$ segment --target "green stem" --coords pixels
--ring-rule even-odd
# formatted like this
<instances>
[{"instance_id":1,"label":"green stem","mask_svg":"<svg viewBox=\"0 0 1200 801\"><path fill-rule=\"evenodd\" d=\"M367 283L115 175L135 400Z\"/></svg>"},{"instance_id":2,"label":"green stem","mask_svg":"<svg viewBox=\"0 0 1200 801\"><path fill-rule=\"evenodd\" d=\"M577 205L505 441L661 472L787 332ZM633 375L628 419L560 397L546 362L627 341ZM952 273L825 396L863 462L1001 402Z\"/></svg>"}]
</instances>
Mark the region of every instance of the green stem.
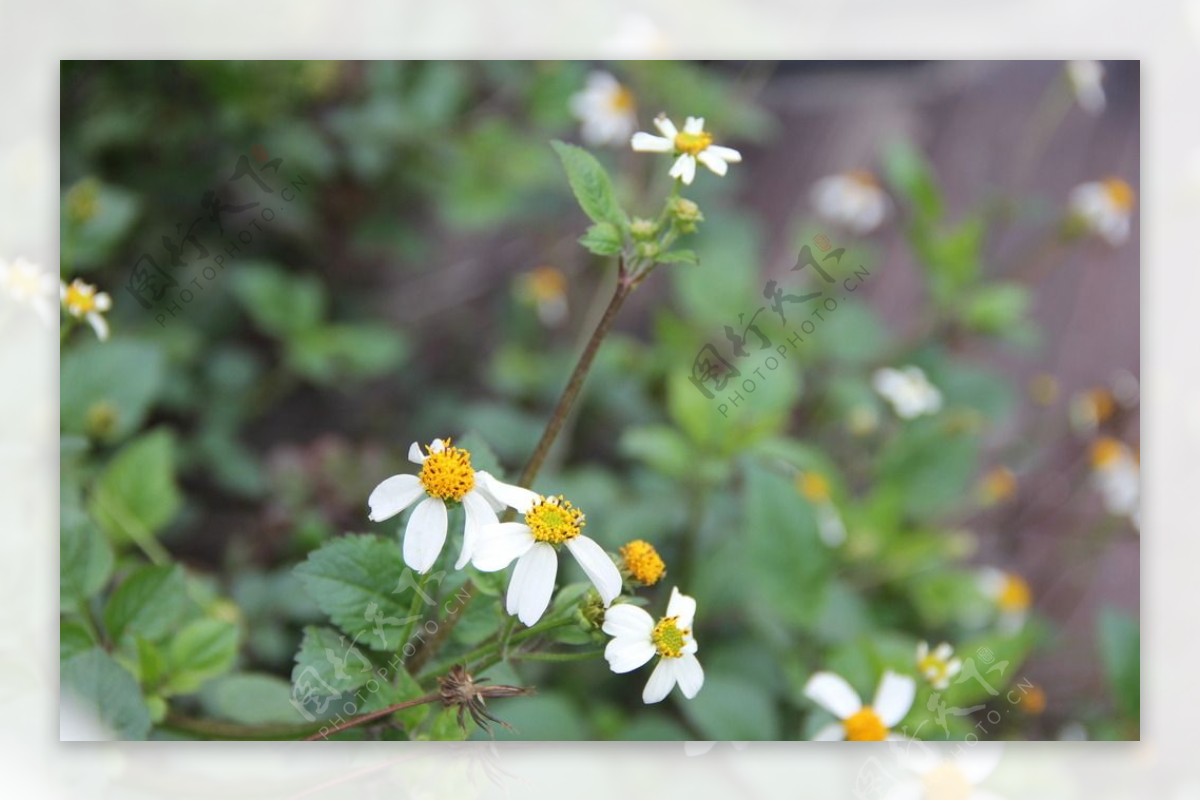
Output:
<instances>
[{"instance_id":1,"label":"green stem","mask_svg":"<svg viewBox=\"0 0 1200 801\"><path fill-rule=\"evenodd\" d=\"M226 721L202 719L171 713L162 724L163 728L216 740L288 740L298 737L305 737L326 726L326 722L319 722L300 724L278 724L248 725Z\"/></svg>"},{"instance_id":2,"label":"green stem","mask_svg":"<svg viewBox=\"0 0 1200 801\"><path fill-rule=\"evenodd\" d=\"M520 632L515 633L508 639L507 644L500 640L480 646L464 655L460 655L437 663L421 676L421 680L443 674L456 664L467 664L480 660L472 672L477 673L501 660L501 655L509 645L516 644L549 631L575 622L575 616L571 615L540 622Z\"/></svg>"},{"instance_id":3,"label":"green stem","mask_svg":"<svg viewBox=\"0 0 1200 801\"><path fill-rule=\"evenodd\" d=\"M586 651L570 652L530 652L509 657L515 661L529 661L562 662L582 661L603 655L605 649L594 649Z\"/></svg>"},{"instance_id":4,"label":"green stem","mask_svg":"<svg viewBox=\"0 0 1200 801\"><path fill-rule=\"evenodd\" d=\"M390 715L395 712L441 700L441 693L431 693L424 696L391 705L383 709L343 721L332 727L320 729L304 739L308 741L323 739L340 732Z\"/></svg>"}]
</instances>

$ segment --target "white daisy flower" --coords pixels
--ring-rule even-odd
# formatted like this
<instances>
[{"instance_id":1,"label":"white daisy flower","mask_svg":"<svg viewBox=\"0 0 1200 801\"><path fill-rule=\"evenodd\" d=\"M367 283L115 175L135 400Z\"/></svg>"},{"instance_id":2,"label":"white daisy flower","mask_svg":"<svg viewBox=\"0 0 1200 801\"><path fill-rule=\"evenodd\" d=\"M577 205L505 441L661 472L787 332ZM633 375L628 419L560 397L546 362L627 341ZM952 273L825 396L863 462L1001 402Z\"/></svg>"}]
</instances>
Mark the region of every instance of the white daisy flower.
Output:
<instances>
[{"instance_id":1,"label":"white daisy flower","mask_svg":"<svg viewBox=\"0 0 1200 801\"><path fill-rule=\"evenodd\" d=\"M741 162L741 155L737 150L712 144L714 137L704 129L704 118L688 117L681 132L664 114L660 114L653 120L662 137L644 132L635 133L630 141L633 150L640 152L674 153L677 157L669 172L672 177L679 179L685 184L691 185L695 175L697 161L721 177L727 173L728 163Z\"/></svg>"},{"instance_id":2,"label":"white daisy flower","mask_svg":"<svg viewBox=\"0 0 1200 801\"><path fill-rule=\"evenodd\" d=\"M950 680L962 670L962 660L953 656L953 647L944 641L931 651L927 642L922 641L917 645L916 658L916 664L918 672L927 679L933 688L939 690L944 690L950 685Z\"/></svg>"},{"instance_id":3,"label":"white daisy flower","mask_svg":"<svg viewBox=\"0 0 1200 801\"><path fill-rule=\"evenodd\" d=\"M900 778L885 796L890 798L963 799L984 799L997 797L992 793L978 787L992 775L1003 756L1003 744L999 742L935 743L921 743L914 740L909 746L898 750L898 761L908 774Z\"/></svg>"},{"instance_id":4,"label":"white daisy flower","mask_svg":"<svg viewBox=\"0 0 1200 801\"><path fill-rule=\"evenodd\" d=\"M0 290L16 303L28 305L47 323L51 323L54 317L55 291L56 282L54 276L24 258L18 258L12 262L0 261Z\"/></svg>"},{"instance_id":5,"label":"white daisy flower","mask_svg":"<svg viewBox=\"0 0 1200 801\"><path fill-rule=\"evenodd\" d=\"M591 145L622 145L634 131L636 124L636 107L633 93L608 72L596 71L589 75L584 89L572 96L570 100L571 111L581 123L581 134L584 141Z\"/></svg>"},{"instance_id":6,"label":"white daisy flower","mask_svg":"<svg viewBox=\"0 0 1200 801\"><path fill-rule=\"evenodd\" d=\"M979 571L977 581L981 592L994 603L999 614L1000 630L1011 633L1018 631L1023 627L1028 617L1032 601L1032 591L1028 583L1020 576L997 569L988 567Z\"/></svg>"},{"instance_id":7,"label":"white daisy flower","mask_svg":"<svg viewBox=\"0 0 1200 801\"><path fill-rule=\"evenodd\" d=\"M448 524L447 502L459 502L463 505L465 519L463 547L455 569L461 569L470 560L482 527L498 523L497 511L524 502L526 496L536 497L535 493L499 481L485 471L473 470L468 450L453 446L450 440L434 439L423 454L418 442L412 443L408 456L410 461L422 467L417 475L402 474L388 477L374 489L368 498L369 520L380 522L395 516L425 496L412 512L404 533L403 552L405 563L419 573L426 573L438 559L447 536Z\"/></svg>"},{"instance_id":8,"label":"white daisy flower","mask_svg":"<svg viewBox=\"0 0 1200 801\"><path fill-rule=\"evenodd\" d=\"M1130 448L1120 441L1104 436L1092 445L1091 456L1093 471L1093 482L1100 493L1107 511L1111 514L1129 518L1135 527L1140 529L1140 464Z\"/></svg>"},{"instance_id":9,"label":"white daisy flower","mask_svg":"<svg viewBox=\"0 0 1200 801\"><path fill-rule=\"evenodd\" d=\"M1081 109L1094 116L1101 114L1106 107L1106 97L1103 85L1104 68L1099 61L1089 60L1069 61L1066 66L1066 75Z\"/></svg>"},{"instance_id":10,"label":"white daisy flower","mask_svg":"<svg viewBox=\"0 0 1200 801\"><path fill-rule=\"evenodd\" d=\"M606 612L602 630L613 637L605 649L605 657L614 673L627 673L643 666L657 654L660 658L643 690L643 701L647 704L657 703L665 699L677 683L686 698L694 698L701 689L705 674L695 655L698 645L692 634L696 605L694 598L684 595L675 586L672 590L665 616L656 622L644 609L631 604L617 604Z\"/></svg>"},{"instance_id":11,"label":"white daisy flower","mask_svg":"<svg viewBox=\"0 0 1200 801\"><path fill-rule=\"evenodd\" d=\"M69 286L60 281L60 299L65 309L73 318L85 318L100 340L107 340L109 333L109 328L102 314L111 308L111 298L106 293L97 291L96 287L76 278Z\"/></svg>"},{"instance_id":12,"label":"white daisy flower","mask_svg":"<svg viewBox=\"0 0 1200 801\"><path fill-rule=\"evenodd\" d=\"M877 228L884 220L889 204L888 197L871 173L867 171L857 170L825 177L814 183L811 193L811 200L818 216L827 222L844 228L856 234L865 234Z\"/></svg>"},{"instance_id":13,"label":"white daisy flower","mask_svg":"<svg viewBox=\"0 0 1200 801\"><path fill-rule=\"evenodd\" d=\"M1119 246L1128 239L1135 196L1134 191L1128 183L1118 178L1108 178L1103 180L1081 184L1072 191L1069 200L1069 212L1082 223L1089 232L1101 238L1112 246Z\"/></svg>"},{"instance_id":14,"label":"white daisy flower","mask_svg":"<svg viewBox=\"0 0 1200 801\"><path fill-rule=\"evenodd\" d=\"M881 680L872 704L866 707L856 692L844 678L828 671L816 672L803 687L805 695L837 717L839 721L828 725L818 731L812 739L818 741L841 740L862 741L901 740L902 736L890 733L890 729L895 726L907 715L915 697L916 685L912 678L887 671Z\"/></svg>"},{"instance_id":15,"label":"white daisy flower","mask_svg":"<svg viewBox=\"0 0 1200 801\"><path fill-rule=\"evenodd\" d=\"M942 406L942 396L939 390L930 383L921 369L913 365L898 369L892 368L881 368L873 374L872 382L874 389L892 405L896 414L904 419L912 419L919 416L938 412Z\"/></svg>"},{"instance_id":16,"label":"white daisy flower","mask_svg":"<svg viewBox=\"0 0 1200 801\"><path fill-rule=\"evenodd\" d=\"M558 567L557 548L564 544L581 566L607 607L621 590L622 580L618 568L601 546L580 532L585 524L585 515L569 501L561 496L546 497L524 490L505 498L505 502L524 515L524 522L499 523L483 529L472 559L473 566L484 572L494 572L503 569L516 559L506 598L506 608L509 614L514 614L527 626L532 626L540 619L548 606L553 592Z\"/></svg>"}]
</instances>

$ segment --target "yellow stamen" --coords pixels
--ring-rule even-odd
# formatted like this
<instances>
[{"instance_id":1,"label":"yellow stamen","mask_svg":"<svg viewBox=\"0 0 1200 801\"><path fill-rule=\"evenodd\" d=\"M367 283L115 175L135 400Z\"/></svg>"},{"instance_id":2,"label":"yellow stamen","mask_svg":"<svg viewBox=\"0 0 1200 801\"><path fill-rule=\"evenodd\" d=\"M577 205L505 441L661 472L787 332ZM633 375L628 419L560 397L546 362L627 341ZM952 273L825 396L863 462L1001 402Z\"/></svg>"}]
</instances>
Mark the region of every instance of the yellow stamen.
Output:
<instances>
[{"instance_id":1,"label":"yellow stamen","mask_svg":"<svg viewBox=\"0 0 1200 801\"><path fill-rule=\"evenodd\" d=\"M843 721L847 741L881 741L886 739L888 730L872 707L866 706Z\"/></svg>"},{"instance_id":2,"label":"yellow stamen","mask_svg":"<svg viewBox=\"0 0 1200 801\"><path fill-rule=\"evenodd\" d=\"M1091 461L1094 468L1098 470L1107 468L1112 466L1121 458L1125 451L1125 446L1117 440L1109 437L1102 437L1094 442L1091 449Z\"/></svg>"},{"instance_id":3,"label":"yellow stamen","mask_svg":"<svg viewBox=\"0 0 1200 801\"><path fill-rule=\"evenodd\" d=\"M67 288L65 302L69 310L76 315L83 315L95 310L96 306L96 288L76 278Z\"/></svg>"},{"instance_id":4,"label":"yellow stamen","mask_svg":"<svg viewBox=\"0 0 1200 801\"><path fill-rule=\"evenodd\" d=\"M418 476L428 495L444 500L461 501L463 497L475 487L475 474L471 464L470 453L464 449L450 446L450 439L446 439L443 451L435 452L427 446L428 455Z\"/></svg>"},{"instance_id":5,"label":"yellow stamen","mask_svg":"<svg viewBox=\"0 0 1200 801\"><path fill-rule=\"evenodd\" d=\"M1032 593L1028 583L1020 577L1012 574L1007 574L997 600L997 604L1003 611L1012 612L1024 611L1030 606Z\"/></svg>"},{"instance_id":6,"label":"yellow stamen","mask_svg":"<svg viewBox=\"0 0 1200 801\"><path fill-rule=\"evenodd\" d=\"M525 520L535 540L555 545L559 545L578 536L585 523L585 515L569 501L561 496L544 497L526 513Z\"/></svg>"},{"instance_id":7,"label":"yellow stamen","mask_svg":"<svg viewBox=\"0 0 1200 801\"><path fill-rule=\"evenodd\" d=\"M1132 209L1134 202L1134 191L1128 183L1116 177L1103 180L1102 184L1111 203L1119 210L1126 211Z\"/></svg>"},{"instance_id":8,"label":"yellow stamen","mask_svg":"<svg viewBox=\"0 0 1200 801\"><path fill-rule=\"evenodd\" d=\"M678 625L676 616L662 618L655 626L651 635L652 642L660 656L671 658L678 658L682 656L682 652L685 642L685 637L691 634L689 629L681 629Z\"/></svg>"},{"instance_id":9,"label":"yellow stamen","mask_svg":"<svg viewBox=\"0 0 1200 801\"><path fill-rule=\"evenodd\" d=\"M712 143L713 139L710 133L702 132L694 134L685 132L677 133L674 140L674 146L677 151L695 156L707 149Z\"/></svg>"},{"instance_id":10,"label":"yellow stamen","mask_svg":"<svg viewBox=\"0 0 1200 801\"><path fill-rule=\"evenodd\" d=\"M828 482L821 474L810 471L805 471L798 474L796 478L797 489L809 501L816 504L828 502L830 498L830 487Z\"/></svg>"},{"instance_id":11,"label":"yellow stamen","mask_svg":"<svg viewBox=\"0 0 1200 801\"><path fill-rule=\"evenodd\" d=\"M949 662L931 652L917 662L918 672L932 684L936 685L949 681L950 675Z\"/></svg>"},{"instance_id":12,"label":"yellow stamen","mask_svg":"<svg viewBox=\"0 0 1200 801\"><path fill-rule=\"evenodd\" d=\"M550 266L542 266L534 269L527 274L527 285L534 299L539 302L555 300L562 297L565 293L566 287L566 278L560 270Z\"/></svg>"},{"instance_id":13,"label":"yellow stamen","mask_svg":"<svg viewBox=\"0 0 1200 801\"><path fill-rule=\"evenodd\" d=\"M613 93L610 99L610 106L613 111L621 113L627 112L633 109L635 105L635 99L633 94L629 89L622 85L617 88Z\"/></svg>"},{"instance_id":14,"label":"yellow stamen","mask_svg":"<svg viewBox=\"0 0 1200 801\"><path fill-rule=\"evenodd\" d=\"M1039 685L1032 685L1020 698L1019 705L1022 710L1030 714L1037 715L1042 713L1046 707L1046 698L1045 693Z\"/></svg>"},{"instance_id":15,"label":"yellow stamen","mask_svg":"<svg viewBox=\"0 0 1200 801\"><path fill-rule=\"evenodd\" d=\"M638 539L630 542L619 549L620 554L627 570L634 579L647 586L657 583L665 574L665 564L654 547L646 541Z\"/></svg>"},{"instance_id":16,"label":"yellow stamen","mask_svg":"<svg viewBox=\"0 0 1200 801\"><path fill-rule=\"evenodd\" d=\"M1005 467L997 467L986 474L981 482L980 493L984 502L988 504L996 503L1010 498L1015 494L1017 487L1016 478L1012 471Z\"/></svg>"}]
</instances>

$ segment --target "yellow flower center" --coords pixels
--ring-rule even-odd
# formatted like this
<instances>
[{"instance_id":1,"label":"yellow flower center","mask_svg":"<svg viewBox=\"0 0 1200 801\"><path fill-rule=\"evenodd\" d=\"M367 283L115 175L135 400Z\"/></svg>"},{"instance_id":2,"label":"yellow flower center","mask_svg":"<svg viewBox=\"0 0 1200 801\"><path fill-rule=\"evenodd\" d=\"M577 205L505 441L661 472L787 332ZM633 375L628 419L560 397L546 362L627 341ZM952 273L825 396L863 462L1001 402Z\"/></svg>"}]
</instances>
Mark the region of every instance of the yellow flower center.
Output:
<instances>
[{"instance_id":1,"label":"yellow flower center","mask_svg":"<svg viewBox=\"0 0 1200 801\"><path fill-rule=\"evenodd\" d=\"M1031 598L1031 590L1028 584L1018 576L1010 574L1006 576L997 601L1000 608L1005 611L1015 612L1025 610L1030 606Z\"/></svg>"},{"instance_id":2,"label":"yellow flower center","mask_svg":"<svg viewBox=\"0 0 1200 801\"><path fill-rule=\"evenodd\" d=\"M635 105L635 99L633 94L629 89L624 86L619 86L612 94L610 100L610 107L614 112L623 113L627 112L633 109Z\"/></svg>"},{"instance_id":3,"label":"yellow flower center","mask_svg":"<svg viewBox=\"0 0 1200 801\"><path fill-rule=\"evenodd\" d=\"M1102 183L1105 191L1112 205L1122 211L1127 211L1132 208L1134 201L1134 191L1128 183L1118 178L1107 178Z\"/></svg>"},{"instance_id":4,"label":"yellow flower center","mask_svg":"<svg viewBox=\"0 0 1200 801\"><path fill-rule=\"evenodd\" d=\"M865 188L876 188L878 185L874 176L869 170L854 170L846 173L846 177Z\"/></svg>"},{"instance_id":5,"label":"yellow flower center","mask_svg":"<svg viewBox=\"0 0 1200 801\"><path fill-rule=\"evenodd\" d=\"M922 783L924 790L923 797L929 799L964 799L970 797L973 791L972 785L957 765L950 761L944 761L922 776Z\"/></svg>"},{"instance_id":6,"label":"yellow flower center","mask_svg":"<svg viewBox=\"0 0 1200 801\"><path fill-rule=\"evenodd\" d=\"M528 275L528 286L535 300L540 301L550 301L560 298L565 294L566 286L566 280L562 272L553 267L545 266L533 269Z\"/></svg>"},{"instance_id":7,"label":"yellow flower center","mask_svg":"<svg viewBox=\"0 0 1200 801\"><path fill-rule=\"evenodd\" d=\"M619 549L620 554L626 568L632 577L644 585L649 586L659 581L665 574L665 564L654 547L646 541L638 539L630 542Z\"/></svg>"},{"instance_id":8,"label":"yellow flower center","mask_svg":"<svg viewBox=\"0 0 1200 801\"><path fill-rule=\"evenodd\" d=\"M1093 445L1091 451L1091 460L1094 468L1099 470L1113 466L1120 458L1124 451L1124 446L1118 441L1109 437L1104 437L1097 440Z\"/></svg>"},{"instance_id":9,"label":"yellow flower center","mask_svg":"<svg viewBox=\"0 0 1200 801\"><path fill-rule=\"evenodd\" d=\"M557 545L579 536L585 523L585 515L569 501L561 496L544 497L526 513L525 520L535 540Z\"/></svg>"},{"instance_id":10,"label":"yellow flower center","mask_svg":"<svg viewBox=\"0 0 1200 801\"><path fill-rule=\"evenodd\" d=\"M702 152L711 145L713 140L711 134L702 131L695 134L684 132L677 133L674 140L674 148L679 152L695 156Z\"/></svg>"},{"instance_id":11,"label":"yellow flower center","mask_svg":"<svg viewBox=\"0 0 1200 801\"><path fill-rule=\"evenodd\" d=\"M82 315L95 310L95 287L78 280L68 286L65 302L69 310L76 315Z\"/></svg>"},{"instance_id":12,"label":"yellow flower center","mask_svg":"<svg viewBox=\"0 0 1200 801\"><path fill-rule=\"evenodd\" d=\"M830 499L830 488L827 480L819 473L808 471L798 474L796 480L797 488L806 499L813 503L824 503Z\"/></svg>"},{"instance_id":13,"label":"yellow flower center","mask_svg":"<svg viewBox=\"0 0 1200 801\"><path fill-rule=\"evenodd\" d=\"M1115 402L1110 392L1104 389L1094 389L1089 391L1086 397L1091 409L1092 414L1097 422L1102 422L1106 420L1113 414L1115 407Z\"/></svg>"},{"instance_id":14,"label":"yellow flower center","mask_svg":"<svg viewBox=\"0 0 1200 801\"><path fill-rule=\"evenodd\" d=\"M940 658L934 654L932 652L918 661L917 667L920 674L924 676L932 683L940 683L949 679L949 665L947 661Z\"/></svg>"},{"instance_id":15,"label":"yellow flower center","mask_svg":"<svg viewBox=\"0 0 1200 801\"><path fill-rule=\"evenodd\" d=\"M462 448L452 447L447 438L443 451L434 452L427 446L428 455L418 476L428 495L444 500L461 501L463 497L475 487L475 474L470 461L470 453Z\"/></svg>"},{"instance_id":16,"label":"yellow flower center","mask_svg":"<svg viewBox=\"0 0 1200 801\"><path fill-rule=\"evenodd\" d=\"M870 706L861 709L843 721L847 741L881 741L885 739L888 733L887 727L883 723L877 714Z\"/></svg>"},{"instance_id":17,"label":"yellow flower center","mask_svg":"<svg viewBox=\"0 0 1200 801\"><path fill-rule=\"evenodd\" d=\"M1046 707L1046 697L1044 692L1039 686L1035 685L1028 689L1021 697L1019 705L1022 710L1030 714L1037 715L1042 713Z\"/></svg>"},{"instance_id":18,"label":"yellow flower center","mask_svg":"<svg viewBox=\"0 0 1200 801\"><path fill-rule=\"evenodd\" d=\"M998 467L987 473L982 482L981 493L985 502L992 503L1008 499L1015 493L1017 486L1016 478L1012 471L1005 467Z\"/></svg>"},{"instance_id":19,"label":"yellow flower center","mask_svg":"<svg viewBox=\"0 0 1200 801\"><path fill-rule=\"evenodd\" d=\"M690 630L679 628L676 616L662 618L655 626L651 635L652 641L659 655L663 657L678 658L682 656L682 652L685 642L685 637L690 634Z\"/></svg>"}]
</instances>

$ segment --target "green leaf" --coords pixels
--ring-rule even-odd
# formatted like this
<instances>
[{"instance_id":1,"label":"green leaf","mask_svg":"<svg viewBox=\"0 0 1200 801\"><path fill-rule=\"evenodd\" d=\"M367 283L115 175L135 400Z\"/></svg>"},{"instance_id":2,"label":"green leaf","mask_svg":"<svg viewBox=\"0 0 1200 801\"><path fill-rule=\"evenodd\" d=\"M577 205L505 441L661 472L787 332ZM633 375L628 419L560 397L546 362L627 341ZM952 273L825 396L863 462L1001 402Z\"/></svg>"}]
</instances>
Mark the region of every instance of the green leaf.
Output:
<instances>
[{"instance_id":1,"label":"green leaf","mask_svg":"<svg viewBox=\"0 0 1200 801\"><path fill-rule=\"evenodd\" d=\"M695 466L695 454L687 441L676 429L666 426L644 426L625 430L619 442L619 450L623 455L643 462L652 468L666 475L680 477L688 476Z\"/></svg>"},{"instance_id":2,"label":"green leaf","mask_svg":"<svg viewBox=\"0 0 1200 801\"><path fill-rule=\"evenodd\" d=\"M1029 290L1022 285L1010 283L997 283L977 289L966 301L962 314L963 321L971 329L982 333L993 334L1005 333L1009 328L1022 325L1030 303Z\"/></svg>"},{"instance_id":3,"label":"green leaf","mask_svg":"<svg viewBox=\"0 0 1200 801\"><path fill-rule=\"evenodd\" d=\"M71 699L116 737L123 740L140 740L146 737L151 725L150 714L135 678L103 650L97 648L73 656L61 664L60 677L64 695Z\"/></svg>"},{"instance_id":4,"label":"green leaf","mask_svg":"<svg viewBox=\"0 0 1200 801\"><path fill-rule=\"evenodd\" d=\"M363 686L373 677L375 669L363 647L353 643L351 639L330 628L307 625L292 674L293 683L300 681L305 675L314 673L334 694L351 691Z\"/></svg>"},{"instance_id":5,"label":"green leaf","mask_svg":"<svg viewBox=\"0 0 1200 801\"><path fill-rule=\"evenodd\" d=\"M1140 632L1137 618L1107 607L1100 613L1097 625L1097 635L1099 651L1105 674L1118 707L1123 714L1135 719L1140 716Z\"/></svg>"},{"instance_id":6,"label":"green leaf","mask_svg":"<svg viewBox=\"0 0 1200 801\"><path fill-rule=\"evenodd\" d=\"M303 723L306 719L292 704L292 684L273 675L250 673L237 673L217 678L205 685L200 694L200 698L208 712L218 718L250 725L258 725L274 723Z\"/></svg>"},{"instance_id":7,"label":"green leaf","mask_svg":"<svg viewBox=\"0 0 1200 801\"><path fill-rule=\"evenodd\" d=\"M627 218L617 202L611 181L606 171L592 155L582 148L555 140L552 145L562 161L571 188L581 208L590 219L597 223L608 223L623 231L627 226Z\"/></svg>"},{"instance_id":8,"label":"green leaf","mask_svg":"<svg viewBox=\"0 0 1200 801\"><path fill-rule=\"evenodd\" d=\"M117 248L131 229L140 212L140 204L135 194L119 187L103 184L94 179L86 179L65 192L61 206L62 254L63 271L86 272L103 265L112 258ZM93 213L82 220L71 214L83 205L89 206ZM80 205L77 200L85 200Z\"/></svg>"},{"instance_id":9,"label":"green leaf","mask_svg":"<svg viewBox=\"0 0 1200 801\"><path fill-rule=\"evenodd\" d=\"M681 263L692 265L699 265L699 258L693 250L682 249L659 254L655 257L655 261L660 264Z\"/></svg>"},{"instance_id":10,"label":"green leaf","mask_svg":"<svg viewBox=\"0 0 1200 801\"><path fill-rule=\"evenodd\" d=\"M171 632L184 612L188 602L182 567L175 566L147 566L137 569L126 578L109 599L102 614L110 639L118 643L128 631L152 641L160 639Z\"/></svg>"},{"instance_id":11,"label":"green leaf","mask_svg":"<svg viewBox=\"0 0 1200 801\"><path fill-rule=\"evenodd\" d=\"M105 343L87 341L77 348L73 348L63 354L60 373L61 424L63 433L86 435L105 442L116 442L130 435L140 427L148 410L162 388L165 375L165 360L163 352L158 346L143 342L114 339Z\"/></svg>"},{"instance_id":12,"label":"green leaf","mask_svg":"<svg viewBox=\"0 0 1200 801\"><path fill-rule=\"evenodd\" d=\"M81 621L75 620L60 619L60 663L78 654L89 650L97 645L89 629Z\"/></svg>"},{"instance_id":13,"label":"green leaf","mask_svg":"<svg viewBox=\"0 0 1200 801\"><path fill-rule=\"evenodd\" d=\"M135 637L137 659L135 672L140 684L148 690L157 689L166 672L167 667L166 658L162 650L153 643L141 637Z\"/></svg>"},{"instance_id":14,"label":"green leaf","mask_svg":"<svg viewBox=\"0 0 1200 801\"><path fill-rule=\"evenodd\" d=\"M907 510L915 517L922 518L948 510L961 501L974 477L978 462L979 436L953 426L945 419L910 421L884 449L878 460L878 476L881 485L903 496Z\"/></svg>"},{"instance_id":15,"label":"green leaf","mask_svg":"<svg viewBox=\"0 0 1200 801\"><path fill-rule=\"evenodd\" d=\"M696 697L682 702L683 714L708 738L714 740L774 740L780 737L780 723L776 706L761 686L737 677L714 674L706 677L704 685Z\"/></svg>"},{"instance_id":16,"label":"green leaf","mask_svg":"<svg viewBox=\"0 0 1200 801\"><path fill-rule=\"evenodd\" d=\"M228 621L213 619L200 619L190 623L177 633L168 645L166 653L167 671L169 678L163 689L166 694L192 693L208 680L228 671L232 666L237 655L239 634L237 625Z\"/></svg>"},{"instance_id":17,"label":"green leaf","mask_svg":"<svg viewBox=\"0 0 1200 801\"><path fill-rule=\"evenodd\" d=\"M60 534L60 603L65 609L76 603L84 602L107 584L113 568L113 554L110 545L102 534L79 508L63 504L61 511Z\"/></svg>"},{"instance_id":18,"label":"green leaf","mask_svg":"<svg viewBox=\"0 0 1200 801\"><path fill-rule=\"evenodd\" d=\"M454 707L448 707L437 712L428 728L428 732L418 739L436 741L456 741L466 739L468 733L463 727L469 724L465 723L469 718L464 717L464 726L460 726L458 721L459 711Z\"/></svg>"},{"instance_id":19,"label":"green leaf","mask_svg":"<svg viewBox=\"0 0 1200 801\"><path fill-rule=\"evenodd\" d=\"M287 272L276 265L265 262L239 263L237 271L231 271L229 285L234 296L259 329L265 333L281 339L287 339L317 326L324 317L326 301L325 290L318 278L298 273Z\"/></svg>"},{"instance_id":20,"label":"green leaf","mask_svg":"<svg viewBox=\"0 0 1200 801\"><path fill-rule=\"evenodd\" d=\"M885 172L892 187L913 207L920 223L931 223L942 216L942 199L930 166L926 158L908 142L894 142L885 148L883 156Z\"/></svg>"},{"instance_id":21,"label":"green leaf","mask_svg":"<svg viewBox=\"0 0 1200 801\"><path fill-rule=\"evenodd\" d=\"M294 334L287 352L288 362L296 371L315 382L326 383L342 378L369 378L395 369L406 357L409 349L406 339L398 333L382 325L361 324L357 325L325 325Z\"/></svg>"},{"instance_id":22,"label":"green leaf","mask_svg":"<svg viewBox=\"0 0 1200 801\"><path fill-rule=\"evenodd\" d=\"M585 248L596 255L615 255L621 252L623 247L623 239L621 231L616 225L608 222L600 222L591 226L578 241Z\"/></svg>"},{"instance_id":23,"label":"green leaf","mask_svg":"<svg viewBox=\"0 0 1200 801\"><path fill-rule=\"evenodd\" d=\"M182 504L182 498L174 478L174 437L168 429L157 429L139 437L121 449L106 467L93 488L89 504L89 512L114 543L150 539L175 516Z\"/></svg>"},{"instance_id":24,"label":"green leaf","mask_svg":"<svg viewBox=\"0 0 1200 801\"><path fill-rule=\"evenodd\" d=\"M295 569L309 594L338 627L361 643L382 651L392 651L403 647L404 630L409 622L410 590L400 591L398 585L407 570L398 546L371 535L348 535L336 539L310 554L307 560Z\"/></svg>"}]
</instances>

